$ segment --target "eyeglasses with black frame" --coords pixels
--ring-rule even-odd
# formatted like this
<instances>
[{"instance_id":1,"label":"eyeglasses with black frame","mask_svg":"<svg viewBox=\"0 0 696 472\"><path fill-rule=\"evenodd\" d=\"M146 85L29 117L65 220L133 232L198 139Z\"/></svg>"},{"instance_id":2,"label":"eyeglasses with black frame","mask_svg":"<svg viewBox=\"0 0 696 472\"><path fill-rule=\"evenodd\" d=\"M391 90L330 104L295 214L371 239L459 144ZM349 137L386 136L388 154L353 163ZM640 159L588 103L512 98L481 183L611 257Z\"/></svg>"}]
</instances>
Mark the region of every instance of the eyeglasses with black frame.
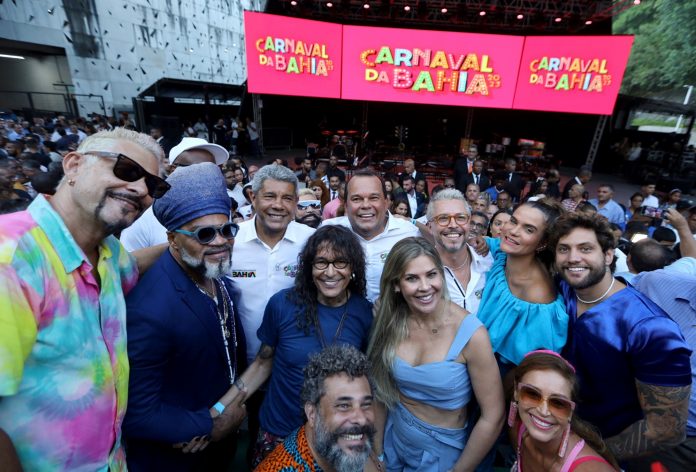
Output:
<instances>
[{"instance_id":1,"label":"eyeglasses with black frame","mask_svg":"<svg viewBox=\"0 0 696 472\"><path fill-rule=\"evenodd\" d=\"M518 398L518 402L522 403L527 406L535 408L540 406L545 401L549 410L555 417L565 419L571 416L575 408L576 404L572 401L562 396L556 394L552 394L548 396L544 396L538 388L532 385L523 383L519 383L517 387Z\"/></svg>"},{"instance_id":2,"label":"eyeglasses with black frame","mask_svg":"<svg viewBox=\"0 0 696 472\"><path fill-rule=\"evenodd\" d=\"M224 238L230 240L235 238L238 232L239 227L236 223L228 222L219 226L205 226L197 228L195 231L189 231L181 229L174 230L174 232L182 234L196 239L201 244L206 245L214 241L218 233Z\"/></svg>"},{"instance_id":3,"label":"eyeglasses with black frame","mask_svg":"<svg viewBox=\"0 0 696 472\"><path fill-rule=\"evenodd\" d=\"M172 187L165 180L146 171L142 166L132 159L120 153L97 151L87 151L83 154L106 158L115 158L116 162L113 169L113 174L118 178L126 182L134 182L145 177L145 182L149 195L154 198L160 198Z\"/></svg>"},{"instance_id":4,"label":"eyeglasses with black frame","mask_svg":"<svg viewBox=\"0 0 696 472\"><path fill-rule=\"evenodd\" d=\"M469 214L460 213L456 214L442 214L434 216L432 220L436 222L440 226L444 227L448 226L451 220L454 219L455 223L460 226L464 226L469 222L470 218Z\"/></svg>"},{"instance_id":5,"label":"eyeglasses with black frame","mask_svg":"<svg viewBox=\"0 0 696 472\"><path fill-rule=\"evenodd\" d=\"M325 259L319 258L321 259L315 259L312 263L313 268L319 270L326 270L330 264L336 269L345 269L350 263L348 260L338 259L331 261Z\"/></svg>"}]
</instances>

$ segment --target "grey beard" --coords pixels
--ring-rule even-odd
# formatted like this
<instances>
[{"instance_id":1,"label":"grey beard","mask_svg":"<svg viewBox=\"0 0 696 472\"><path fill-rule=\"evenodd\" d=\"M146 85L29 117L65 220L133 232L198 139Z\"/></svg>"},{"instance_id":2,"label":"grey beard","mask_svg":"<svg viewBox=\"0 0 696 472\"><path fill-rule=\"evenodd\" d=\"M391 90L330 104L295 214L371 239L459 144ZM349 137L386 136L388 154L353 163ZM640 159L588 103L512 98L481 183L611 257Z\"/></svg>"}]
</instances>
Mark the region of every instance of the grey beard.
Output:
<instances>
[{"instance_id":1,"label":"grey beard","mask_svg":"<svg viewBox=\"0 0 696 472\"><path fill-rule=\"evenodd\" d=\"M205 261L203 258L199 259L189 254L184 248L180 248L180 254L183 261L190 269L207 279L215 279L223 275L225 275L231 270L231 250L229 258L221 261L217 264Z\"/></svg>"},{"instance_id":2,"label":"grey beard","mask_svg":"<svg viewBox=\"0 0 696 472\"><path fill-rule=\"evenodd\" d=\"M366 425L362 427L356 427L349 430L341 430L334 432L329 431L321 418L321 414L317 414L314 432L314 445L318 454L329 462L337 472L363 472L366 462L372 449L372 442L374 435L374 427L370 425ZM354 450L352 454L347 453L341 449L337 442L340 435L345 433L352 434L367 434L368 440L364 446L358 450Z\"/></svg>"}]
</instances>

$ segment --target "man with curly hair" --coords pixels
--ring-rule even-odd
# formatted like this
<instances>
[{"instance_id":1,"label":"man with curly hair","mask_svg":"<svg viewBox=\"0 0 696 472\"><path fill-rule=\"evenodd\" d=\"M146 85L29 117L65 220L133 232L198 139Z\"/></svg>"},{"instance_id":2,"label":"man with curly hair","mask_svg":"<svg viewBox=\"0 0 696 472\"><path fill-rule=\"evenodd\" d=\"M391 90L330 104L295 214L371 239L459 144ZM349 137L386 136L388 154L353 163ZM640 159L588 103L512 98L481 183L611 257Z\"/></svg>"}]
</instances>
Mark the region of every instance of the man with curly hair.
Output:
<instances>
[{"instance_id":1,"label":"man with curly hair","mask_svg":"<svg viewBox=\"0 0 696 472\"><path fill-rule=\"evenodd\" d=\"M351 346L330 346L312 357L305 371L302 397L307 423L294 432L265 459L255 471L262 472L273 472L303 470L346 472L362 472L368 460L377 460L371 452L374 433L373 389L368 373L369 364L366 356Z\"/></svg>"}]
</instances>

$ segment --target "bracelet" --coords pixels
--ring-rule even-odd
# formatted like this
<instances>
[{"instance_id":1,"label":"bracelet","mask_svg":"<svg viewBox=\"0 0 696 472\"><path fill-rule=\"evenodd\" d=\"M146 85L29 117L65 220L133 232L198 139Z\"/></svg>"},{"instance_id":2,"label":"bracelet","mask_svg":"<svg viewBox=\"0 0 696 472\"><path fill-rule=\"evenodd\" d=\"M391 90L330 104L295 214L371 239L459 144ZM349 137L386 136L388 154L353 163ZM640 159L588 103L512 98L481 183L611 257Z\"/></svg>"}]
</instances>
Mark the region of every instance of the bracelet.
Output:
<instances>
[{"instance_id":1,"label":"bracelet","mask_svg":"<svg viewBox=\"0 0 696 472\"><path fill-rule=\"evenodd\" d=\"M224 411L226 407L220 402L215 403L212 408L214 409L221 415Z\"/></svg>"},{"instance_id":2,"label":"bracelet","mask_svg":"<svg viewBox=\"0 0 696 472\"><path fill-rule=\"evenodd\" d=\"M248 392L248 390L245 383L244 382L240 377L235 380L234 384L241 392L246 393Z\"/></svg>"}]
</instances>

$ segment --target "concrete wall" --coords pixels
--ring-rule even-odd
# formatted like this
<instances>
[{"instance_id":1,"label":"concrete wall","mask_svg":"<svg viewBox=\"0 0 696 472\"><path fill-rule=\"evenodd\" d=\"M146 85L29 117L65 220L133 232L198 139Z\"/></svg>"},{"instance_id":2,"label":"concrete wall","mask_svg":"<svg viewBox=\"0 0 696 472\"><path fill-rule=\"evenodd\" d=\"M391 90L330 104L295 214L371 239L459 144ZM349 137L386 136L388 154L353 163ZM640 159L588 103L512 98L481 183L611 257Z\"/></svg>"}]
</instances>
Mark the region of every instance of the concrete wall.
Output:
<instances>
[{"instance_id":1,"label":"concrete wall","mask_svg":"<svg viewBox=\"0 0 696 472\"><path fill-rule=\"evenodd\" d=\"M63 78L74 85L73 93L100 95L104 97L108 114L114 110L132 110L132 98L162 77L232 84L241 84L247 79L244 50L243 10L264 11L266 0L21 0L16 2L8 1L0 3L0 38L65 48L70 77ZM101 113L101 105L93 100L78 98L79 111L83 116L93 112Z\"/></svg>"}]
</instances>

